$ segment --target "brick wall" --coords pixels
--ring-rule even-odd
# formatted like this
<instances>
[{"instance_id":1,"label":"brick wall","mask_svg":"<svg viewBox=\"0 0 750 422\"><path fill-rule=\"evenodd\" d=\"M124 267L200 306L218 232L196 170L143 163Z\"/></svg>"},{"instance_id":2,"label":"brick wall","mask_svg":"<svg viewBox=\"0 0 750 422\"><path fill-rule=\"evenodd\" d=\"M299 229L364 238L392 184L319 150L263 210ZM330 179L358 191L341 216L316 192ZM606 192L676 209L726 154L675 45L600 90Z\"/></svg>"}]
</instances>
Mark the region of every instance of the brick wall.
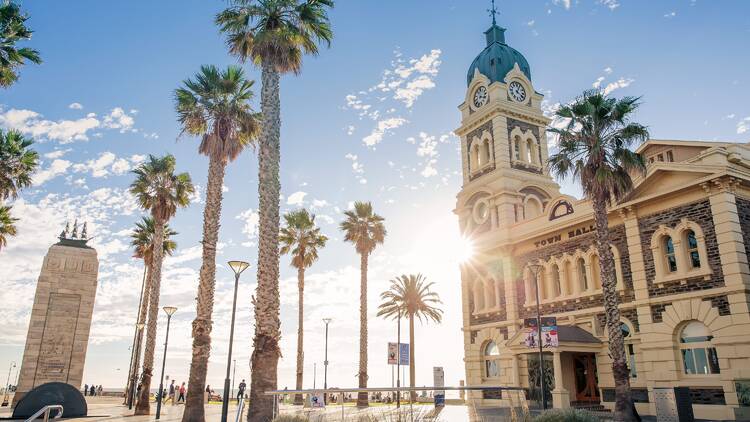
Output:
<instances>
[{"instance_id":1,"label":"brick wall","mask_svg":"<svg viewBox=\"0 0 750 422\"><path fill-rule=\"evenodd\" d=\"M644 265L648 289L650 297L658 297L694 291L709 289L724 286L723 276L717 240L709 200L703 200L639 218L638 221L642 247L644 252ZM655 283L655 267L654 258L651 248L651 241L654 233L662 224L672 228L678 224L683 217L700 225L705 237L708 264L713 272L706 280L703 276L686 279L684 284L681 280L664 283L657 287Z\"/></svg>"},{"instance_id":2,"label":"brick wall","mask_svg":"<svg viewBox=\"0 0 750 422\"><path fill-rule=\"evenodd\" d=\"M736 203L741 226L744 244L745 244L746 253L750 258L750 200L742 198L736 197Z\"/></svg>"}]
</instances>

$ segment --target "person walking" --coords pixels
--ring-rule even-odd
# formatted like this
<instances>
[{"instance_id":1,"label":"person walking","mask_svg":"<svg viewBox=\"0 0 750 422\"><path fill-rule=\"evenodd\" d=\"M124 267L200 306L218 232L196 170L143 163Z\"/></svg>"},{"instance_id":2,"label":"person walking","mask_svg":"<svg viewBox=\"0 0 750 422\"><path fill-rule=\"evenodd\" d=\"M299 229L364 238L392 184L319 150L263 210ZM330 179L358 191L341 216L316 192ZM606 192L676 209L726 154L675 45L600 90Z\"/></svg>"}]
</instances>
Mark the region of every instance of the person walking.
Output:
<instances>
[{"instance_id":1,"label":"person walking","mask_svg":"<svg viewBox=\"0 0 750 422\"><path fill-rule=\"evenodd\" d=\"M100 396L102 395L103 391L103 386L101 385L100 384L97 390L97 395Z\"/></svg>"},{"instance_id":2,"label":"person walking","mask_svg":"<svg viewBox=\"0 0 750 422\"><path fill-rule=\"evenodd\" d=\"M246 385L244 378L239 385L238 388L238 397L237 395L238 404L239 406L239 402L244 396Z\"/></svg>"},{"instance_id":3,"label":"person walking","mask_svg":"<svg viewBox=\"0 0 750 422\"><path fill-rule=\"evenodd\" d=\"M178 403L181 402L184 404L185 403L185 399L186 389L185 382L183 382L180 387L179 392Z\"/></svg>"},{"instance_id":4,"label":"person walking","mask_svg":"<svg viewBox=\"0 0 750 422\"><path fill-rule=\"evenodd\" d=\"M175 382L173 379L171 383L169 386L169 390L167 399L165 400L165 404L167 403L166 402L171 400L172 405L175 405L175 399L176 389Z\"/></svg>"},{"instance_id":5,"label":"person walking","mask_svg":"<svg viewBox=\"0 0 750 422\"><path fill-rule=\"evenodd\" d=\"M88 395L88 384L85 384L84 387L83 392L85 397L86 396Z\"/></svg>"},{"instance_id":6,"label":"person walking","mask_svg":"<svg viewBox=\"0 0 750 422\"><path fill-rule=\"evenodd\" d=\"M90 387L89 395L91 396L95 396L96 394L96 389L94 385L92 384Z\"/></svg>"}]
</instances>

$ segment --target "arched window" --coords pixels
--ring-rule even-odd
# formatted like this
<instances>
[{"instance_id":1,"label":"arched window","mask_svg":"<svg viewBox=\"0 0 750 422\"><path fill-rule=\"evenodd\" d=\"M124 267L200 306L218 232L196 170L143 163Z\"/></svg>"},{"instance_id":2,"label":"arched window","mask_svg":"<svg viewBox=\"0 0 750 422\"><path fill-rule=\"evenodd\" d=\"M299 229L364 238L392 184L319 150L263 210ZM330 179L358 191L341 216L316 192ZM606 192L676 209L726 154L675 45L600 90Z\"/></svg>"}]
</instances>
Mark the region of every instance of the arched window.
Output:
<instances>
[{"instance_id":1,"label":"arched window","mask_svg":"<svg viewBox=\"0 0 750 422\"><path fill-rule=\"evenodd\" d=\"M635 378L637 377L636 365L636 361L635 356L634 347L631 341L632 340L630 327L626 323L621 323L621 330L625 344L626 353L628 361L628 366L630 374L630 377Z\"/></svg>"},{"instance_id":2,"label":"arched window","mask_svg":"<svg viewBox=\"0 0 750 422\"><path fill-rule=\"evenodd\" d=\"M576 263L577 269L578 280L582 291L587 291L589 287L588 282L586 271L586 267L585 262L583 258L578 258Z\"/></svg>"},{"instance_id":3,"label":"arched window","mask_svg":"<svg viewBox=\"0 0 750 422\"><path fill-rule=\"evenodd\" d=\"M533 195L529 195L526 200L524 208L524 219L531 219L536 217L542 214L543 210L543 206L541 201L537 197Z\"/></svg>"},{"instance_id":4,"label":"arched window","mask_svg":"<svg viewBox=\"0 0 750 422\"><path fill-rule=\"evenodd\" d=\"M534 163L534 148L533 141L529 138L526 142L526 161L530 163Z\"/></svg>"},{"instance_id":5,"label":"arched window","mask_svg":"<svg viewBox=\"0 0 750 422\"><path fill-rule=\"evenodd\" d=\"M698 374L706 375L711 374L718 374L720 371L716 350L711 343L713 337L709 328L699 321L691 321L682 329L679 339L680 343L679 345L684 365L684 373L689 375Z\"/></svg>"},{"instance_id":6,"label":"arched window","mask_svg":"<svg viewBox=\"0 0 750 422\"><path fill-rule=\"evenodd\" d=\"M485 307L483 287L483 283L478 280L474 282L473 294L474 292L474 311L477 312L482 311Z\"/></svg>"},{"instance_id":7,"label":"arched window","mask_svg":"<svg viewBox=\"0 0 750 422\"><path fill-rule=\"evenodd\" d=\"M551 271L551 280L553 285L552 288L553 289L552 293L555 297L559 297L561 294L562 288L561 290L560 270L557 264L553 264Z\"/></svg>"},{"instance_id":8,"label":"arched window","mask_svg":"<svg viewBox=\"0 0 750 422\"><path fill-rule=\"evenodd\" d=\"M475 144L472 150L472 156L474 163L474 170L478 169L482 164L480 156L479 145Z\"/></svg>"},{"instance_id":9,"label":"arched window","mask_svg":"<svg viewBox=\"0 0 750 422\"><path fill-rule=\"evenodd\" d=\"M521 142L520 137L516 135L514 139L514 159L516 160L520 160L521 152L520 153Z\"/></svg>"},{"instance_id":10,"label":"arched window","mask_svg":"<svg viewBox=\"0 0 750 422\"><path fill-rule=\"evenodd\" d=\"M483 165L489 163L491 158L490 141L486 139L483 143L482 148L482 161Z\"/></svg>"},{"instance_id":11,"label":"arched window","mask_svg":"<svg viewBox=\"0 0 750 422\"><path fill-rule=\"evenodd\" d=\"M687 230L685 236L685 243L687 247L687 252L689 261L692 269L700 268L701 264L700 255L698 249L698 242L694 230Z\"/></svg>"},{"instance_id":12,"label":"arched window","mask_svg":"<svg viewBox=\"0 0 750 422\"><path fill-rule=\"evenodd\" d=\"M664 236L662 241L663 243L663 250L665 263L665 267L668 272L672 273L677 271L677 263L676 259L674 246L672 238L669 236Z\"/></svg>"},{"instance_id":13,"label":"arched window","mask_svg":"<svg viewBox=\"0 0 750 422\"><path fill-rule=\"evenodd\" d=\"M496 302L495 285L494 280L490 279L485 282L485 303L488 309L492 309L496 306Z\"/></svg>"},{"instance_id":14,"label":"arched window","mask_svg":"<svg viewBox=\"0 0 750 422\"><path fill-rule=\"evenodd\" d=\"M592 281L592 287L594 290L601 289L602 287L601 274L601 270L599 258L597 254L592 254L591 259L591 271L593 280Z\"/></svg>"},{"instance_id":15,"label":"arched window","mask_svg":"<svg viewBox=\"0 0 750 422\"><path fill-rule=\"evenodd\" d=\"M499 349L494 341L489 341L485 346L483 350L484 370L484 374L485 378L496 378L500 376L499 365Z\"/></svg>"}]
</instances>

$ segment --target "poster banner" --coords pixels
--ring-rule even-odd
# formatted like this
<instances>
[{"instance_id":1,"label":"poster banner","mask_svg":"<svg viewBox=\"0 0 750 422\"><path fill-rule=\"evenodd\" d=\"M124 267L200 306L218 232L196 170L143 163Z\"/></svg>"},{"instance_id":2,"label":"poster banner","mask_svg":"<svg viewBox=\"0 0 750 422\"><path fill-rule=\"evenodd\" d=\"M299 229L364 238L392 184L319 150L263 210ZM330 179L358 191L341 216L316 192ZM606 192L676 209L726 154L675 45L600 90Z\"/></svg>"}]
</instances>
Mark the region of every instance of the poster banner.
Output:
<instances>
[{"instance_id":1,"label":"poster banner","mask_svg":"<svg viewBox=\"0 0 750 422\"><path fill-rule=\"evenodd\" d=\"M399 348L398 344L389 342L388 345L388 357L387 355L389 365L394 365L398 364L402 366L409 366L409 344L403 343L400 344L400 355L398 354Z\"/></svg>"},{"instance_id":2,"label":"poster banner","mask_svg":"<svg viewBox=\"0 0 750 422\"><path fill-rule=\"evenodd\" d=\"M323 392L316 392L309 395L310 399L310 407L315 408L325 408L325 405L324 396Z\"/></svg>"},{"instance_id":3,"label":"poster banner","mask_svg":"<svg viewBox=\"0 0 750 422\"><path fill-rule=\"evenodd\" d=\"M559 340L556 319L556 317L541 317L542 347L547 348L559 347ZM537 318L526 318L524 321L524 327L528 329L528 330L524 339L524 345L530 348L538 348L539 346Z\"/></svg>"}]
</instances>

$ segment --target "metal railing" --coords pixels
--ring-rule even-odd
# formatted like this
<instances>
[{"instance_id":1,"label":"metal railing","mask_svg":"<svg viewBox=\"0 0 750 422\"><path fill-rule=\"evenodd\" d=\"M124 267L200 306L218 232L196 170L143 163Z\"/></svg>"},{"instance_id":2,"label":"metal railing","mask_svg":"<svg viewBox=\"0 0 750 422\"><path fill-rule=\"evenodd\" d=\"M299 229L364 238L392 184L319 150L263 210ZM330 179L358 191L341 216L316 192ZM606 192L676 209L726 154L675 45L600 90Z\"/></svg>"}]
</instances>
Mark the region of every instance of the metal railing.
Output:
<instances>
[{"instance_id":1,"label":"metal railing","mask_svg":"<svg viewBox=\"0 0 750 422\"><path fill-rule=\"evenodd\" d=\"M336 388L322 389L280 390L268 391L263 394L274 396L273 413L273 418L279 417L279 398L286 395L303 394L317 394L322 393L326 395L341 395L339 402L341 406L341 421L345 420L344 405L345 402L344 397L344 393L358 393L363 392L367 393L388 392L399 394L407 392L430 391L496 391L500 393L503 391L513 392L516 394L509 394L510 398L511 410L511 420L525 420L523 416L515 414L511 407L515 406L520 407L522 415L529 415L529 410L525 395L525 389L521 387L495 386L462 386L456 387L448 386L434 387L420 386L422 387L395 387L373 388ZM413 411L413 401L410 400L409 405Z\"/></svg>"},{"instance_id":2,"label":"metal railing","mask_svg":"<svg viewBox=\"0 0 750 422\"><path fill-rule=\"evenodd\" d=\"M57 410L57 412L53 419L60 419L63 414L63 405L49 405L45 406L30 417L24 421L29 422L33 421L37 419L44 414L44 420L45 422L49 421L50 412L53 410Z\"/></svg>"},{"instance_id":3,"label":"metal railing","mask_svg":"<svg viewBox=\"0 0 750 422\"><path fill-rule=\"evenodd\" d=\"M244 398L244 394L243 394L239 401L238 406L237 414L235 422L240 422L242 417L242 413L243 413L245 399Z\"/></svg>"}]
</instances>

